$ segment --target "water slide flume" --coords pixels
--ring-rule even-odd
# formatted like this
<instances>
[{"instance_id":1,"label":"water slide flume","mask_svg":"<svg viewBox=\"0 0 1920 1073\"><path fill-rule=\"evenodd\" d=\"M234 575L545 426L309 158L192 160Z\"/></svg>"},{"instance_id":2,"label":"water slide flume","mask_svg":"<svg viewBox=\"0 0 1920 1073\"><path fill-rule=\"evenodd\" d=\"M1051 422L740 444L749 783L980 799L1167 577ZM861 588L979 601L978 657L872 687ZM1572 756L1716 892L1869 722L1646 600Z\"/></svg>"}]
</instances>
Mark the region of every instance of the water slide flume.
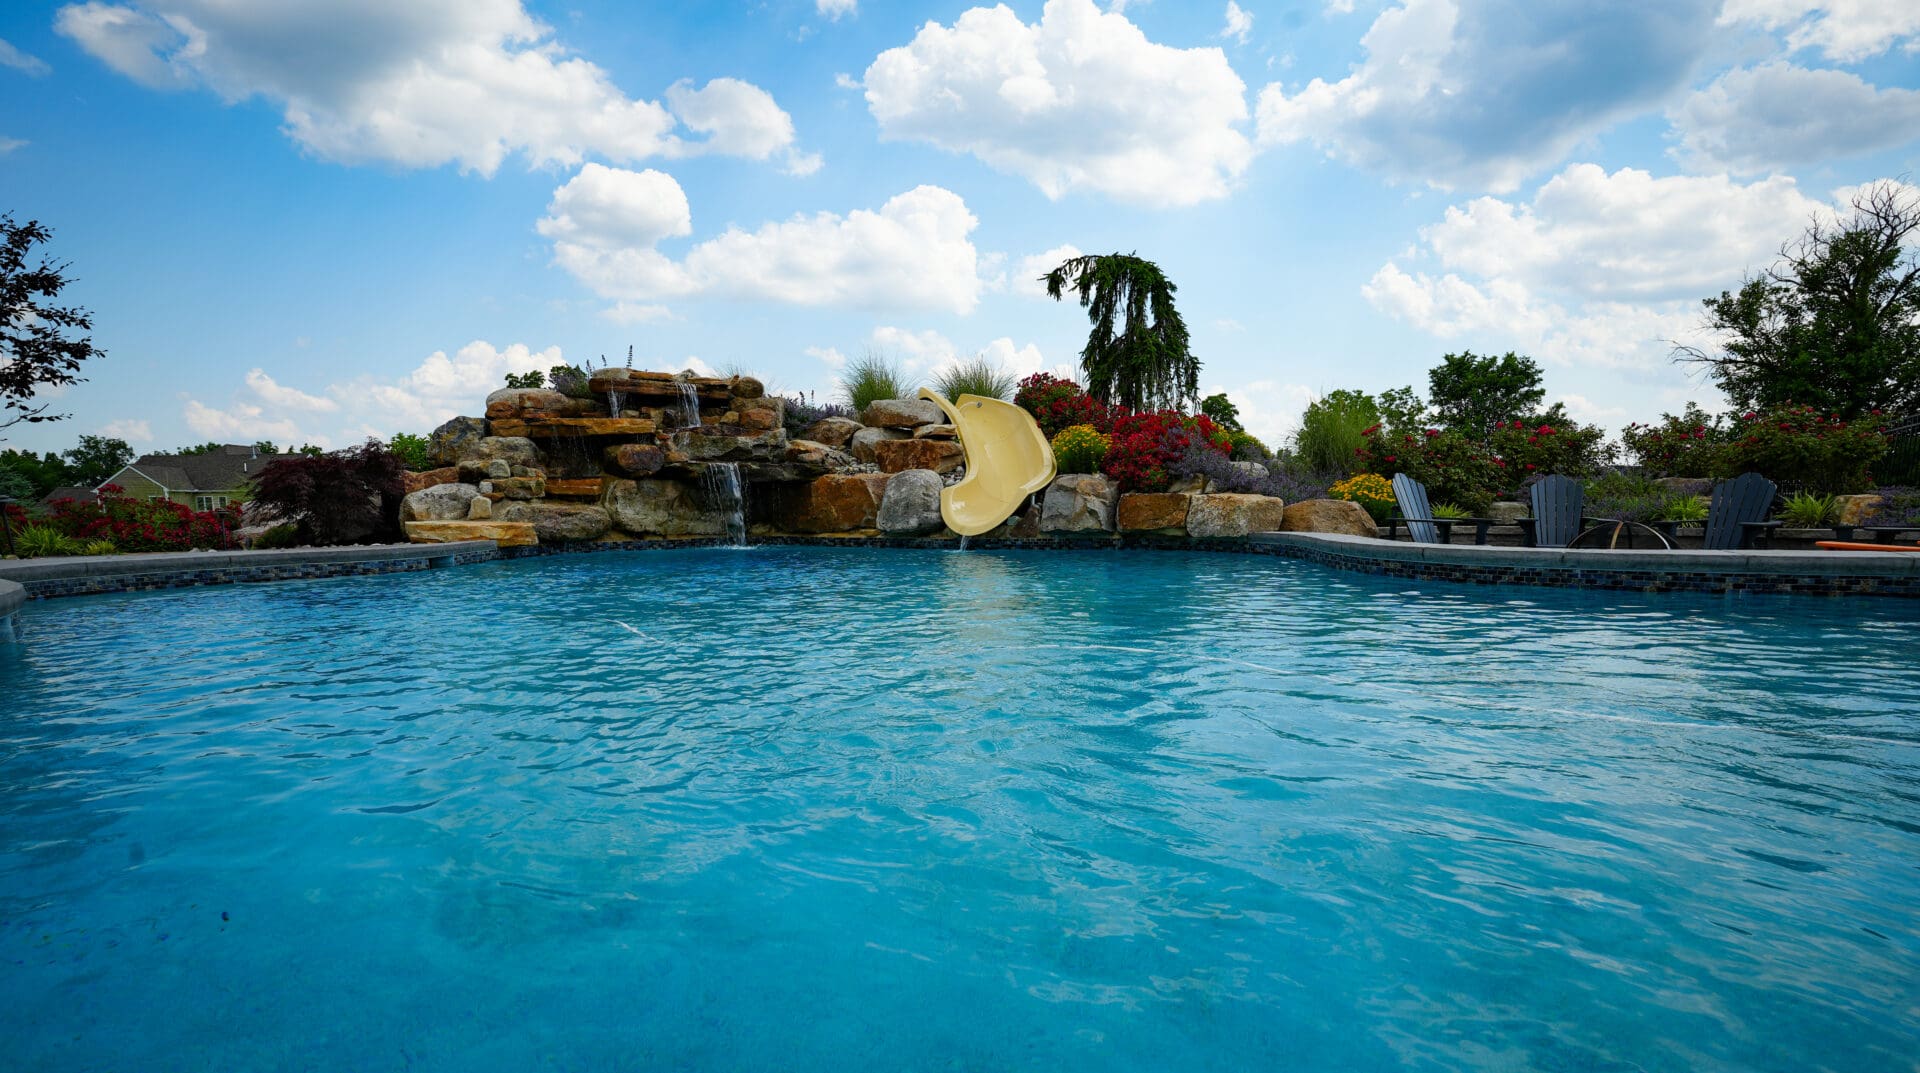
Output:
<instances>
[{"instance_id":1,"label":"water slide flume","mask_svg":"<svg viewBox=\"0 0 1920 1073\"><path fill-rule=\"evenodd\" d=\"M966 394L951 402L929 389L922 388L918 396L939 405L953 425L965 454L966 476L941 492L941 513L947 527L964 536L980 535L1000 525L1034 494L1046 488L1056 474L1052 448L1029 412L1003 400Z\"/></svg>"}]
</instances>

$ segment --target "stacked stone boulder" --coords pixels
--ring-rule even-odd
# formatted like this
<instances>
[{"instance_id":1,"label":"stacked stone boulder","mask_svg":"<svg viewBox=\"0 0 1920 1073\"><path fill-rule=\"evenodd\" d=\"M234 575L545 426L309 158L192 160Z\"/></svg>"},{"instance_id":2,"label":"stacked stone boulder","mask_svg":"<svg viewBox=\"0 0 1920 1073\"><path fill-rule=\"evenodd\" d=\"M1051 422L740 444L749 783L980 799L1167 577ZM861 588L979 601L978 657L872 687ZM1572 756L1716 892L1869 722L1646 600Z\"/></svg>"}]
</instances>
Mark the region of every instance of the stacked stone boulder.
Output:
<instances>
[{"instance_id":1,"label":"stacked stone boulder","mask_svg":"<svg viewBox=\"0 0 1920 1073\"><path fill-rule=\"evenodd\" d=\"M878 400L856 417L824 416L788 435L784 399L768 395L758 380L610 369L592 373L586 398L546 389L502 389L486 397L485 417L455 417L430 436L433 470L409 475L400 518L413 541L491 538L512 545L725 536L734 510L741 511L754 534L952 537L939 511L942 490L964 476L966 453L939 406L919 399ZM1214 539L1289 528L1290 512L1278 498L1222 493L1203 482L1167 493L1126 493L1102 474L1064 474L988 536L1072 540L1132 537ZM716 488L740 487L741 503L719 503ZM737 482L715 481L714 467L733 467Z\"/></svg>"}]
</instances>

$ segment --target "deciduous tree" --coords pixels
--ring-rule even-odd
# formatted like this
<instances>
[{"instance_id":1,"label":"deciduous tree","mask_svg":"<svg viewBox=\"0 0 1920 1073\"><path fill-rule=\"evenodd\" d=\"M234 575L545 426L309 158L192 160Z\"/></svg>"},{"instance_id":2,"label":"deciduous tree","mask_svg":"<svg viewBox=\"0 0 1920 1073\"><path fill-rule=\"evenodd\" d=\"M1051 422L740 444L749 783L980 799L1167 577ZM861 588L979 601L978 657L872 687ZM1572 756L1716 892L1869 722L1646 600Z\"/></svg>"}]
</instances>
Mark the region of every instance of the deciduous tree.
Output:
<instances>
[{"instance_id":1,"label":"deciduous tree","mask_svg":"<svg viewBox=\"0 0 1920 1073\"><path fill-rule=\"evenodd\" d=\"M0 430L21 422L35 423L62 419L68 415L47 413L51 403L35 401L40 389L70 385L82 381L77 373L82 362L103 353L90 342L91 314L82 307L57 305L54 301L67 283L67 263L57 263L42 255L36 264L28 265L32 249L50 239L51 231L35 220L18 225L10 213L0 215Z\"/></svg>"},{"instance_id":2,"label":"deciduous tree","mask_svg":"<svg viewBox=\"0 0 1920 1073\"><path fill-rule=\"evenodd\" d=\"M1722 340L1717 347L1677 346L1675 360L1703 367L1739 410L1762 410L1795 403L1813 406L1822 412L1854 418L1877 408L1905 414L1920 412L1920 262L1908 243L1920 225L1920 198L1908 187L1885 181L1868 187L1853 199L1851 217L1836 221L1814 220L1799 239L1782 247L1779 261L1761 275L1747 279L1738 291L1703 300L1707 314L1704 326Z\"/></svg>"}]
</instances>

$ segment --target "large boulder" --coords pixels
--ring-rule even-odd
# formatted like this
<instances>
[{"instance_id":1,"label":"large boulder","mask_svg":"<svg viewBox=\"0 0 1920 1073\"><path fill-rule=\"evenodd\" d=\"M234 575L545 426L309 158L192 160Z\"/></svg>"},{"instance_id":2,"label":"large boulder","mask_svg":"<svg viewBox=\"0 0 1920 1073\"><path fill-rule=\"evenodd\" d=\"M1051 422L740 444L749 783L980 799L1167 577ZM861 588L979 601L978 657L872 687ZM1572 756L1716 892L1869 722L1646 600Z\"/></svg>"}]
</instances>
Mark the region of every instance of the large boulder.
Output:
<instances>
[{"instance_id":1,"label":"large boulder","mask_svg":"<svg viewBox=\"0 0 1920 1073\"><path fill-rule=\"evenodd\" d=\"M1194 494L1211 492L1217 489L1217 482L1199 474L1176 479L1169 484L1168 491L1173 493Z\"/></svg>"},{"instance_id":2,"label":"large boulder","mask_svg":"<svg viewBox=\"0 0 1920 1073\"><path fill-rule=\"evenodd\" d=\"M756 408L734 412L729 414L733 424L737 424L743 430L754 432L762 432L780 428L782 424L779 414L770 409Z\"/></svg>"},{"instance_id":3,"label":"large boulder","mask_svg":"<svg viewBox=\"0 0 1920 1073\"><path fill-rule=\"evenodd\" d=\"M773 421L776 426L784 424L786 400L780 395L762 395L749 398L737 397L732 400L732 411L740 413L764 412L773 414Z\"/></svg>"},{"instance_id":4,"label":"large boulder","mask_svg":"<svg viewBox=\"0 0 1920 1073\"><path fill-rule=\"evenodd\" d=\"M492 392L486 399L486 416L491 419L520 418L531 416L580 416L597 412L600 406L595 401L570 397L560 392L542 388L523 389L505 388Z\"/></svg>"},{"instance_id":5,"label":"large boulder","mask_svg":"<svg viewBox=\"0 0 1920 1073\"><path fill-rule=\"evenodd\" d=\"M1529 504L1516 501L1496 501L1488 507L1485 516L1499 524L1508 525L1516 524L1522 519L1531 515L1531 508Z\"/></svg>"},{"instance_id":6,"label":"large boulder","mask_svg":"<svg viewBox=\"0 0 1920 1073\"><path fill-rule=\"evenodd\" d=\"M880 443L907 439L909 434L896 429L864 427L855 432L848 442L848 450L857 461L872 463L876 461L875 447Z\"/></svg>"},{"instance_id":7,"label":"large boulder","mask_svg":"<svg viewBox=\"0 0 1920 1073\"><path fill-rule=\"evenodd\" d=\"M787 447L785 457L788 463L813 472L808 473L809 479L831 472L845 472L856 468L860 465L848 454L822 443L801 439L791 441Z\"/></svg>"},{"instance_id":8,"label":"large boulder","mask_svg":"<svg viewBox=\"0 0 1920 1073\"><path fill-rule=\"evenodd\" d=\"M541 543L558 543L592 541L602 538L611 527L611 516L607 510L597 505L541 501L530 504L531 519Z\"/></svg>"},{"instance_id":9,"label":"large boulder","mask_svg":"<svg viewBox=\"0 0 1920 1073\"><path fill-rule=\"evenodd\" d=\"M834 416L828 416L820 419L807 426L800 434L800 439L817 442L830 447L844 448L863 427L860 422L849 418Z\"/></svg>"},{"instance_id":10,"label":"large boulder","mask_svg":"<svg viewBox=\"0 0 1920 1073\"><path fill-rule=\"evenodd\" d=\"M944 420L943 412L932 402L916 399L887 399L872 401L861 415L862 423L870 427L913 429L924 425L937 424Z\"/></svg>"},{"instance_id":11,"label":"large boulder","mask_svg":"<svg viewBox=\"0 0 1920 1073\"><path fill-rule=\"evenodd\" d=\"M770 523L779 530L798 533L835 533L876 529L880 505L891 474L829 474L807 483L769 486Z\"/></svg>"},{"instance_id":12,"label":"large boulder","mask_svg":"<svg viewBox=\"0 0 1920 1073\"><path fill-rule=\"evenodd\" d=\"M1195 495L1191 503L1187 520L1187 528L1190 536L1197 538L1243 537L1252 533L1279 531L1284 524L1285 504L1281 498L1258 495L1226 493Z\"/></svg>"},{"instance_id":13,"label":"large boulder","mask_svg":"<svg viewBox=\"0 0 1920 1073\"><path fill-rule=\"evenodd\" d=\"M1116 526L1120 532L1144 532L1179 533L1184 532L1192 496L1182 493L1130 493L1119 496L1116 512Z\"/></svg>"},{"instance_id":14,"label":"large boulder","mask_svg":"<svg viewBox=\"0 0 1920 1073\"><path fill-rule=\"evenodd\" d=\"M473 540L492 540L502 547L532 546L538 543L534 525L520 522L450 520L452 521L411 521L403 523L403 530L411 543L446 543Z\"/></svg>"},{"instance_id":15,"label":"large boulder","mask_svg":"<svg viewBox=\"0 0 1920 1073\"><path fill-rule=\"evenodd\" d=\"M783 429L775 429L748 435L736 435L717 434L695 430L686 434L685 454L694 461L773 462L782 461L788 441Z\"/></svg>"},{"instance_id":16,"label":"large boulder","mask_svg":"<svg viewBox=\"0 0 1920 1073\"><path fill-rule=\"evenodd\" d=\"M639 480L608 480L602 502L614 526L630 534L657 536L717 536L726 534L727 519L708 509L698 495L688 484L678 481L653 479Z\"/></svg>"},{"instance_id":17,"label":"large boulder","mask_svg":"<svg viewBox=\"0 0 1920 1073\"><path fill-rule=\"evenodd\" d=\"M1089 532L1112 531L1115 525L1115 507L1118 496L1118 485L1102 474L1068 474L1057 477L1047 489L1042 502L1040 529L1044 532Z\"/></svg>"},{"instance_id":18,"label":"large boulder","mask_svg":"<svg viewBox=\"0 0 1920 1073\"><path fill-rule=\"evenodd\" d=\"M451 466L461 460L469 448L488 435L488 423L485 419L470 417L456 417L440 425L430 434L428 446L429 456L436 466Z\"/></svg>"},{"instance_id":19,"label":"large boulder","mask_svg":"<svg viewBox=\"0 0 1920 1073\"><path fill-rule=\"evenodd\" d=\"M408 472L403 474L403 495L440 485L459 482L459 473L457 467L447 466L419 472Z\"/></svg>"},{"instance_id":20,"label":"large boulder","mask_svg":"<svg viewBox=\"0 0 1920 1073\"><path fill-rule=\"evenodd\" d=\"M965 453L959 444L948 440L926 439L883 440L874 444L874 460L883 472L898 473L910 470L931 470L942 475L959 469L965 460Z\"/></svg>"},{"instance_id":21,"label":"large boulder","mask_svg":"<svg viewBox=\"0 0 1920 1073\"><path fill-rule=\"evenodd\" d=\"M616 475L635 479L650 477L657 473L666 462L665 452L657 446L642 444L620 444L606 447L602 454L602 464L607 471Z\"/></svg>"},{"instance_id":22,"label":"large boulder","mask_svg":"<svg viewBox=\"0 0 1920 1073\"><path fill-rule=\"evenodd\" d=\"M914 438L930 439L954 440L958 438L957 429L953 424L939 424L920 426L913 431Z\"/></svg>"},{"instance_id":23,"label":"large boulder","mask_svg":"<svg viewBox=\"0 0 1920 1073\"><path fill-rule=\"evenodd\" d=\"M749 376L734 376L729 383L730 393L737 399L757 399L766 397L764 385L760 380Z\"/></svg>"},{"instance_id":24,"label":"large boulder","mask_svg":"<svg viewBox=\"0 0 1920 1073\"><path fill-rule=\"evenodd\" d=\"M1297 502L1284 507L1280 531L1291 532L1327 533L1369 537L1378 535L1375 523L1364 508L1352 501L1331 499L1315 499Z\"/></svg>"},{"instance_id":25,"label":"large boulder","mask_svg":"<svg viewBox=\"0 0 1920 1073\"><path fill-rule=\"evenodd\" d=\"M504 499L527 500L541 499L546 493L544 476L512 477L501 479L492 479L480 482L478 488L480 494L494 500Z\"/></svg>"},{"instance_id":26,"label":"large boulder","mask_svg":"<svg viewBox=\"0 0 1920 1073\"><path fill-rule=\"evenodd\" d=\"M1881 504L1882 497L1876 494L1869 494L1836 495L1836 524L1857 526L1863 524Z\"/></svg>"},{"instance_id":27,"label":"large boulder","mask_svg":"<svg viewBox=\"0 0 1920 1073\"><path fill-rule=\"evenodd\" d=\"M476 485L459 482L453 482L433 486L407 494L402 500L400 510L400 521L454 521L467 519L470 501L481 493Z\"/></svg>"},{"instance_id":28,"label":"large boulder","mask_svg":"<svg viewBox=\"0 0 1920 1073\"><path fill-rule=\"evenodd\" d=\"M894 474L888 481L878 510L876 524L881 531L890 535L920 536L939 532L944 526L940 501L943 483L938 473L929 469L911 469Z\"/></svg>"},{"instance_id":29,"label":"large boulder","mask_svg":"<svg viewBox=\"0 0 1920 1073\"><path fill-rule=\"evenodd\" d=\"M523 437L489 436L474 441L463 452L459 460L461 465L502 461L510 466L541 467L543 463L533 440Z\"/></svg>"}]
</instances>

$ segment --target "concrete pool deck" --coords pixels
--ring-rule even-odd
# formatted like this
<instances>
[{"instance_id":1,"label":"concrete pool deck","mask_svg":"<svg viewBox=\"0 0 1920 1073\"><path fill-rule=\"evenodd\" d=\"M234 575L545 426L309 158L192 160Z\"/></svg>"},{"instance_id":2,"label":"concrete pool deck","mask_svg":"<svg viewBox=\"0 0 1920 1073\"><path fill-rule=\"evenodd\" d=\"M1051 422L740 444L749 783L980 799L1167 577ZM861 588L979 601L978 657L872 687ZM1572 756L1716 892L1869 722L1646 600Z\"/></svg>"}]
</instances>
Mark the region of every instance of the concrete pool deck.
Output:
<instances>
[{"instance_id":1,"label":"concrete pool deck","mask_svg":"<svg viewBox=\"0 0 1920 1073\"><path fill-rule=\"evenodd\" d=\"M1274 555L1370 575L1488 585L1515 585L1627 591L1920 597L1920 553L1777 550L1734 551L1554 549L1467 545L1427 545L1332 534L1262 533L1239 539L1200 540L1141 537L974 539L968 546L980 549L1186 550ZM491 541L255 551L202 552L54 558L0 562L0 621L10 617L25 600L200 586L408 572L524 557L589 552L652 551L714 546L724 542L709 538L670 539L501 549ZM755 544L848 547L952 549L952 538L893 538L874 536L752 538Z\"/></svg>"}]
</instances>

